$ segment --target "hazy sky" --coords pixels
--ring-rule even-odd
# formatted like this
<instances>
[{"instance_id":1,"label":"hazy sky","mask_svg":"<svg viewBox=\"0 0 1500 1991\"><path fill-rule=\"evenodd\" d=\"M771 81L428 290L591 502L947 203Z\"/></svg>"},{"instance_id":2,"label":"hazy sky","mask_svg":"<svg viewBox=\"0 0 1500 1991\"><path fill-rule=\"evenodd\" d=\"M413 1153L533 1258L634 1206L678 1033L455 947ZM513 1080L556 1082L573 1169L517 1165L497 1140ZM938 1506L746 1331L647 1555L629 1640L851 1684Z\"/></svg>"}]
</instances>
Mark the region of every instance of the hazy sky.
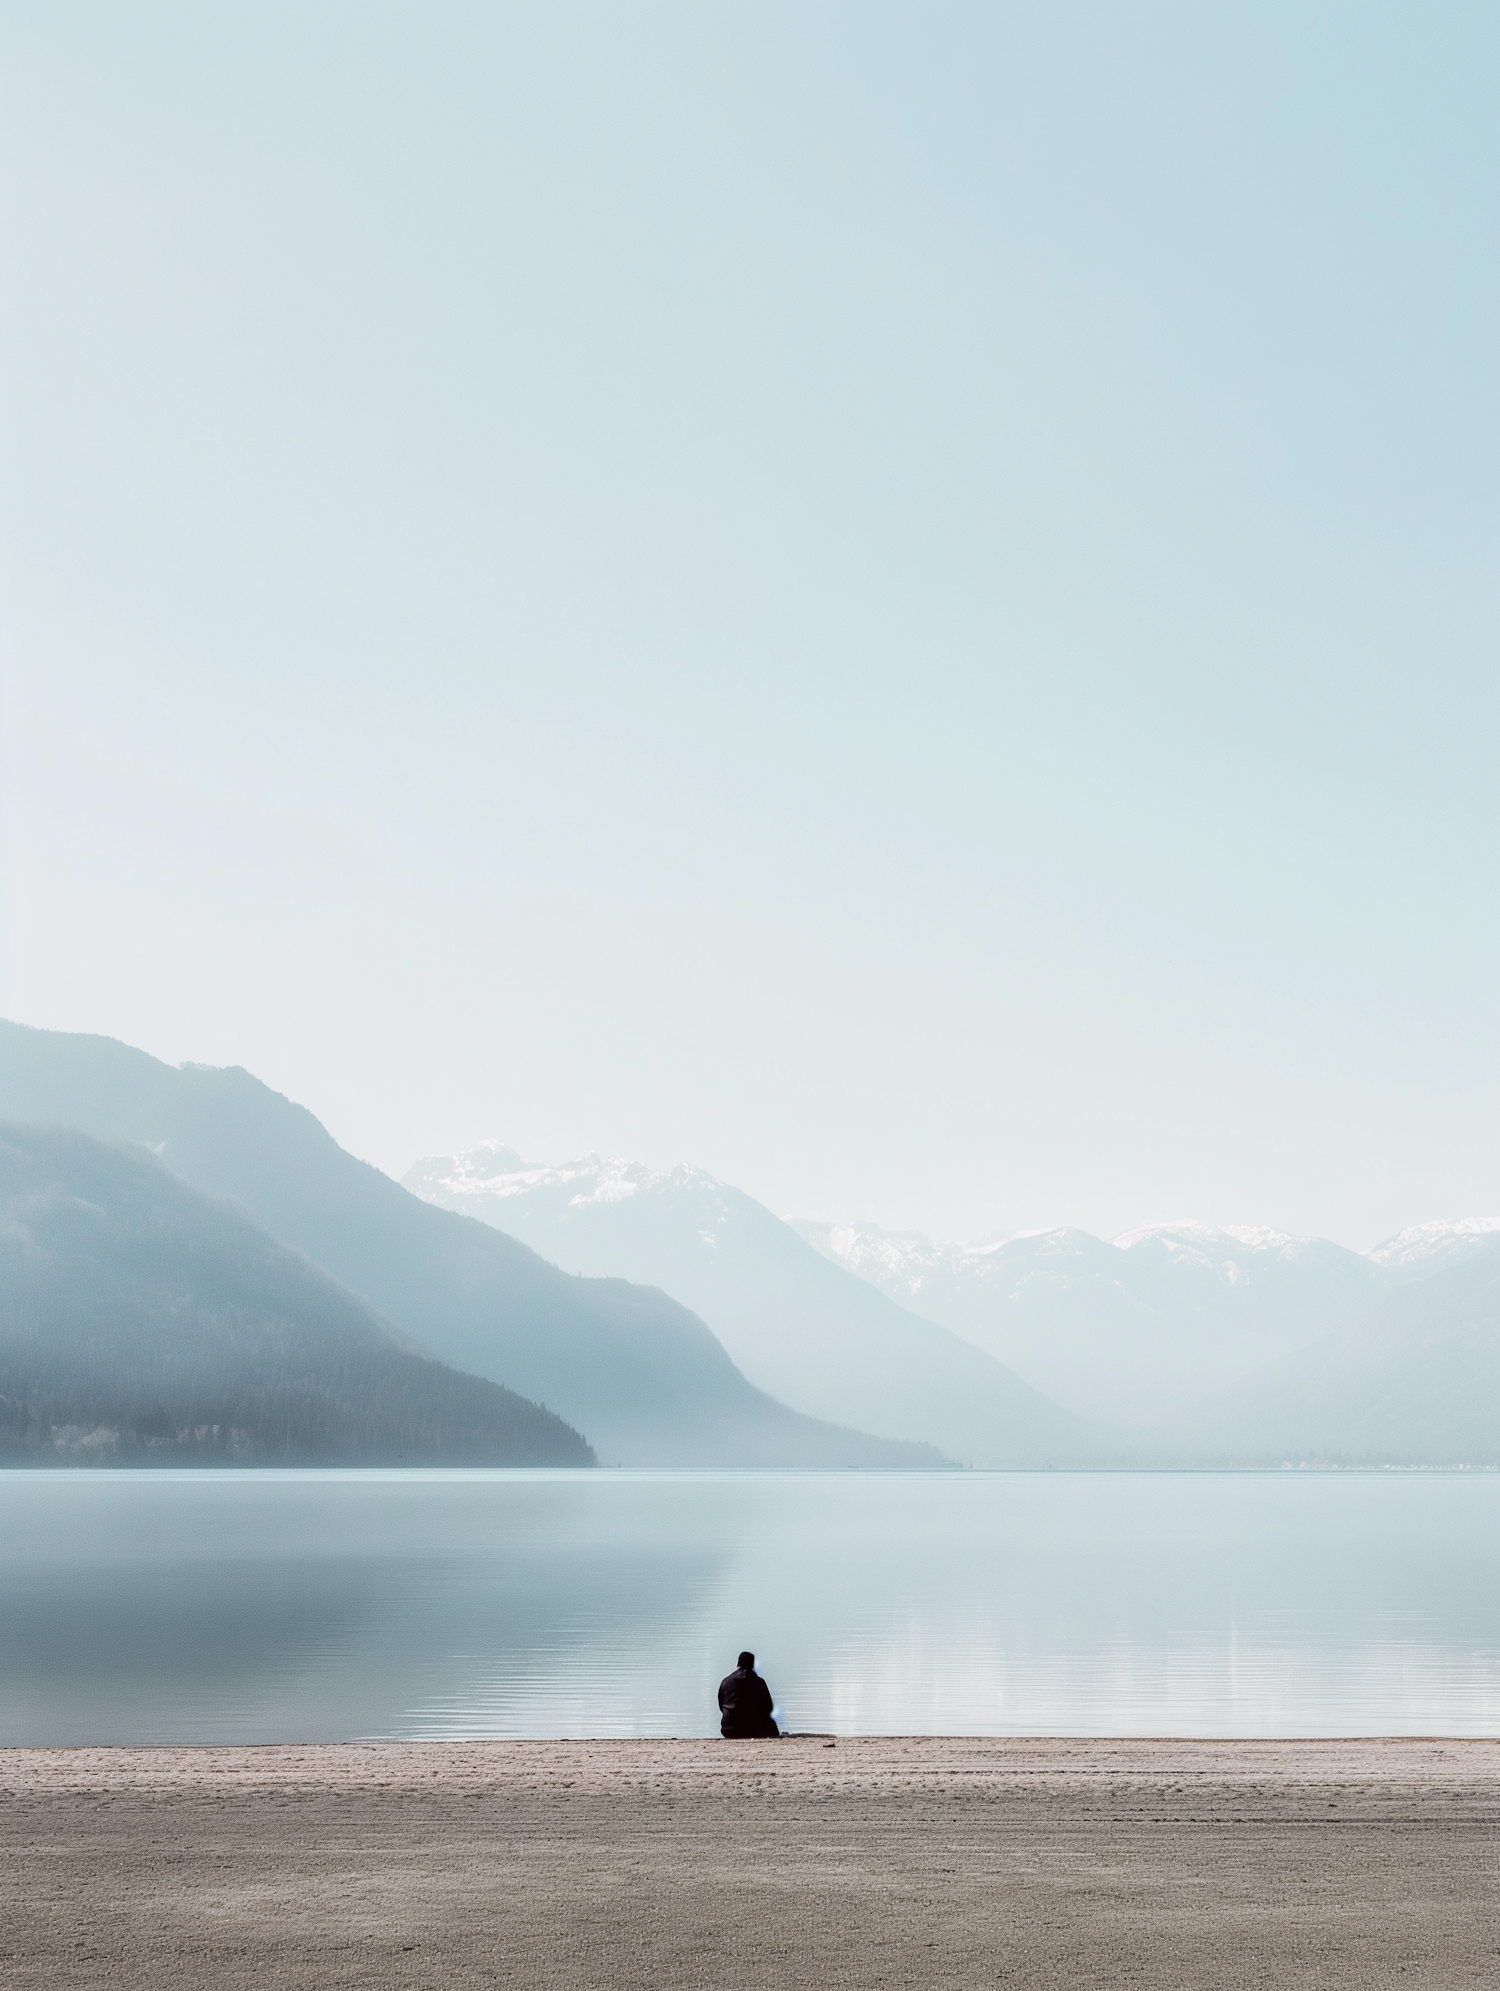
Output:
<instances>
[{"instance_id":1,"label":"hazy sky","mask_svg":"<svg viewBox=\"0 0 1500 1991\"><path fill-rule=\"evenodd\" d=\"M493 1134L551 1160L589 1148L705 1165L784 1211L918 1225L942 1236L1069 1221L1102 1231L1182 1213L1324 1232L1361 1246L1411 1220L1500 1209L1500 605L1499 12L1486 5L766 5L4 4L3 813L0 1011L32 1023L113 1033L166 1057L248 1065L385 1168Z\"/></svg>"}]
</instances>

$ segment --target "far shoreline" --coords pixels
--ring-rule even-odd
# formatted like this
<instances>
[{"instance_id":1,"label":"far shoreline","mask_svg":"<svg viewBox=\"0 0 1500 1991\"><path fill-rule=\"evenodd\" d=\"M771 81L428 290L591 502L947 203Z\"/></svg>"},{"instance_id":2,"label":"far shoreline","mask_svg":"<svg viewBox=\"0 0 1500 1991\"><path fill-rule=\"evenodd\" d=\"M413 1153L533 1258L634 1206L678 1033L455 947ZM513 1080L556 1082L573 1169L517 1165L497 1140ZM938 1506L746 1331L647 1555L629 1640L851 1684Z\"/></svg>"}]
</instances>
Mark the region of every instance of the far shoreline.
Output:
<instances>
[{"instance_id":1,"label":"far shoreline","mask_svg":"<svg viewBox=\"0 0 1500 1991\"><path fill-rule=\"evenodd\" d=\"M397 1475L444 1476L459 1479L502 1475L587 1481L611 1476L720 1477L894 1478L932 1480L1007 1477L1203 1478L1366 1477L1482 1477L1500 1474L1500 1463L1345 1463L1313 1460L1276 1463L1204 1463L1048 1465L968 1465L952 1462L917 1465L677 1465L598 1463L593 1464L517 1465L392 1462L359 1464L338 1462L292 1464L190 1461L159 1463L148 1461L0 1461L0 1477L159 1477L238 1478L318 1476L352 1478Z\"/></svg>"}]
</instances>

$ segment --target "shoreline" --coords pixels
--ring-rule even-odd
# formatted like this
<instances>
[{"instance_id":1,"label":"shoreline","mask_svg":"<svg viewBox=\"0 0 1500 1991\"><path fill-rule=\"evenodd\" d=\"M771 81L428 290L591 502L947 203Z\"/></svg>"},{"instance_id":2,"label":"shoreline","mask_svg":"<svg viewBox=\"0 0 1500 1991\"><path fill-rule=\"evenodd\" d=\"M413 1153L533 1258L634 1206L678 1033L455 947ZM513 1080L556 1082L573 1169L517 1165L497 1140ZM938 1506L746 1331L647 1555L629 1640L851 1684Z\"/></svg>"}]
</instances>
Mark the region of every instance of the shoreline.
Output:
<instances>
[{"instance_id":1,"label":"shoreline","mask_svg":"<svg viewBox=\"0 0 1500 1991\"><path fill-rule=\"evenodd\" d=\"M1500 1737L1444 1734L1289 1735L1283 1736L865 1735L797 1731L769 1740L728 1741L717 1736L640 1737L412 1738L374 1736L331 1742L0 1744L0 1792L26 1787L85 1788L97 1777L148 1783L217 1771L238 1776L251 1767L338 1783L389 1770L407 1758L430 1769L439 1759L450 1771L509 1776L524 1765L540 1770L547 1758L600 1770L642 1765L708 1775L746 1757L786 1770L815 1768L827 1752L842 1752L872 1771L923 1764L932 1775L986 1771L1002 1775L1010 1768L1093 1764L1101 1774L1142 1774L1179 1756L1224 1774L1253 1765L1263 1775L1274 1765L1298 1776L1337 1768L1344 1774L1427 1765L1437 1752L1448 1765L1489 1762L1500 1778Z\"/></svg>"},{"instance_id":2,"label":"shoreline","mask_svg":"<svg viewBox=\"0 0 1500 1991\"><path fill-rule=\"evenodd\" d=\"M8 1879L0 1962L8 1990L276 1986L326 1991L517 1985L548 1991L757 1991L764 1986L1151 1986L1153 1991L1242 1991L1245 1986L1459 1991L1500 1977L1500 1739L1416 1738L1237 1740L804 1736L772 1741L387 1742L0 1750L0 1853Z\"/></svg>"},{"instance_id":3,"label":"shoreline","mask_svg":"<svg viewBox=\"0 0 1500 1991\"><path fill-rule=\"evenodd\" d=\"M858 1735L791 1731L771 1740L729 1741L719 1737L360 1738L335 1742L0 1744L0 1792L186 1785L211 1775L234 1781L296 1782L326 1788L390 1787L393 1772L424 1778L480 1778L506 1782L519 1775L631 1775L643 1769L688 1777L736 1774L753 1763L756 1772L800 1779L828 1774L835 1755L840 1773L988 1776L1055 1774L1140 1777L1185 1770L1222 1777L1281 1775L1297 1783L1334 1776L1377 1779L1383 1776L1500 1777L1500 1736L1445 1735L1282 1736Z\"/></svg>"}]
</instances>

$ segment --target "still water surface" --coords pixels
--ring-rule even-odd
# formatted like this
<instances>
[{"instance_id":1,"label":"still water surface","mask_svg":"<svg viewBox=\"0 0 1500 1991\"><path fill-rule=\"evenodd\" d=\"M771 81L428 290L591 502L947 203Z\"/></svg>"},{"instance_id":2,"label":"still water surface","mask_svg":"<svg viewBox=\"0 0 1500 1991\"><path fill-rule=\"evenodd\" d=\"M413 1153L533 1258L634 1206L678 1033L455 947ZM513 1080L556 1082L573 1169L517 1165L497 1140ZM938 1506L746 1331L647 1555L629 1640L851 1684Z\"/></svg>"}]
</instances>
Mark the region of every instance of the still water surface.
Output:
<instances>
[{"instance_id":1,"label":"still water surface","mask_svg":"<svg viewBox=\"0 0 1500 1991\"><path fill-rule=\"evenodd\" d=\"M0 1473L0 1743L327 1740L362 1737L693 1735L714 1732L714 1686L745 1643L757 1650L787 1725L832 1733L1279 1734L1500 1734L1500 1476L596 1472Z\"/></svg>"}]
</instances>

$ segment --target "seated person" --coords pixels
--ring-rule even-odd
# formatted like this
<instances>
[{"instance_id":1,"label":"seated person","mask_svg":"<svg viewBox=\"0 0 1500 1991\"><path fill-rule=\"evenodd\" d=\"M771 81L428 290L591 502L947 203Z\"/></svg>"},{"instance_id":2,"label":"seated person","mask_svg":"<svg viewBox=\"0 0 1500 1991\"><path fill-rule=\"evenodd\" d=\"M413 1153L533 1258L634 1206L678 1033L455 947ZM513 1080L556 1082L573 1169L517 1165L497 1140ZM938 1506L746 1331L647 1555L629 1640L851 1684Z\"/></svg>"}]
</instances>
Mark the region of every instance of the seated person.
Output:
<instances>
[{"instance_id":1,"label":"seated person","mask_svg":"<svg viewBox=\"0 0 1500 1991\"><path fill-rule=\"evenodd\" d=\"M718 1702L721 1712L721 1734L727 1738L774 1738L780 1734L772 1715L772 1695L766 1683L755 1671L755 1654L743 1650L739 1655L736 1669L721 1682L718 1691Z\"/></svg>"}]
</instances>

